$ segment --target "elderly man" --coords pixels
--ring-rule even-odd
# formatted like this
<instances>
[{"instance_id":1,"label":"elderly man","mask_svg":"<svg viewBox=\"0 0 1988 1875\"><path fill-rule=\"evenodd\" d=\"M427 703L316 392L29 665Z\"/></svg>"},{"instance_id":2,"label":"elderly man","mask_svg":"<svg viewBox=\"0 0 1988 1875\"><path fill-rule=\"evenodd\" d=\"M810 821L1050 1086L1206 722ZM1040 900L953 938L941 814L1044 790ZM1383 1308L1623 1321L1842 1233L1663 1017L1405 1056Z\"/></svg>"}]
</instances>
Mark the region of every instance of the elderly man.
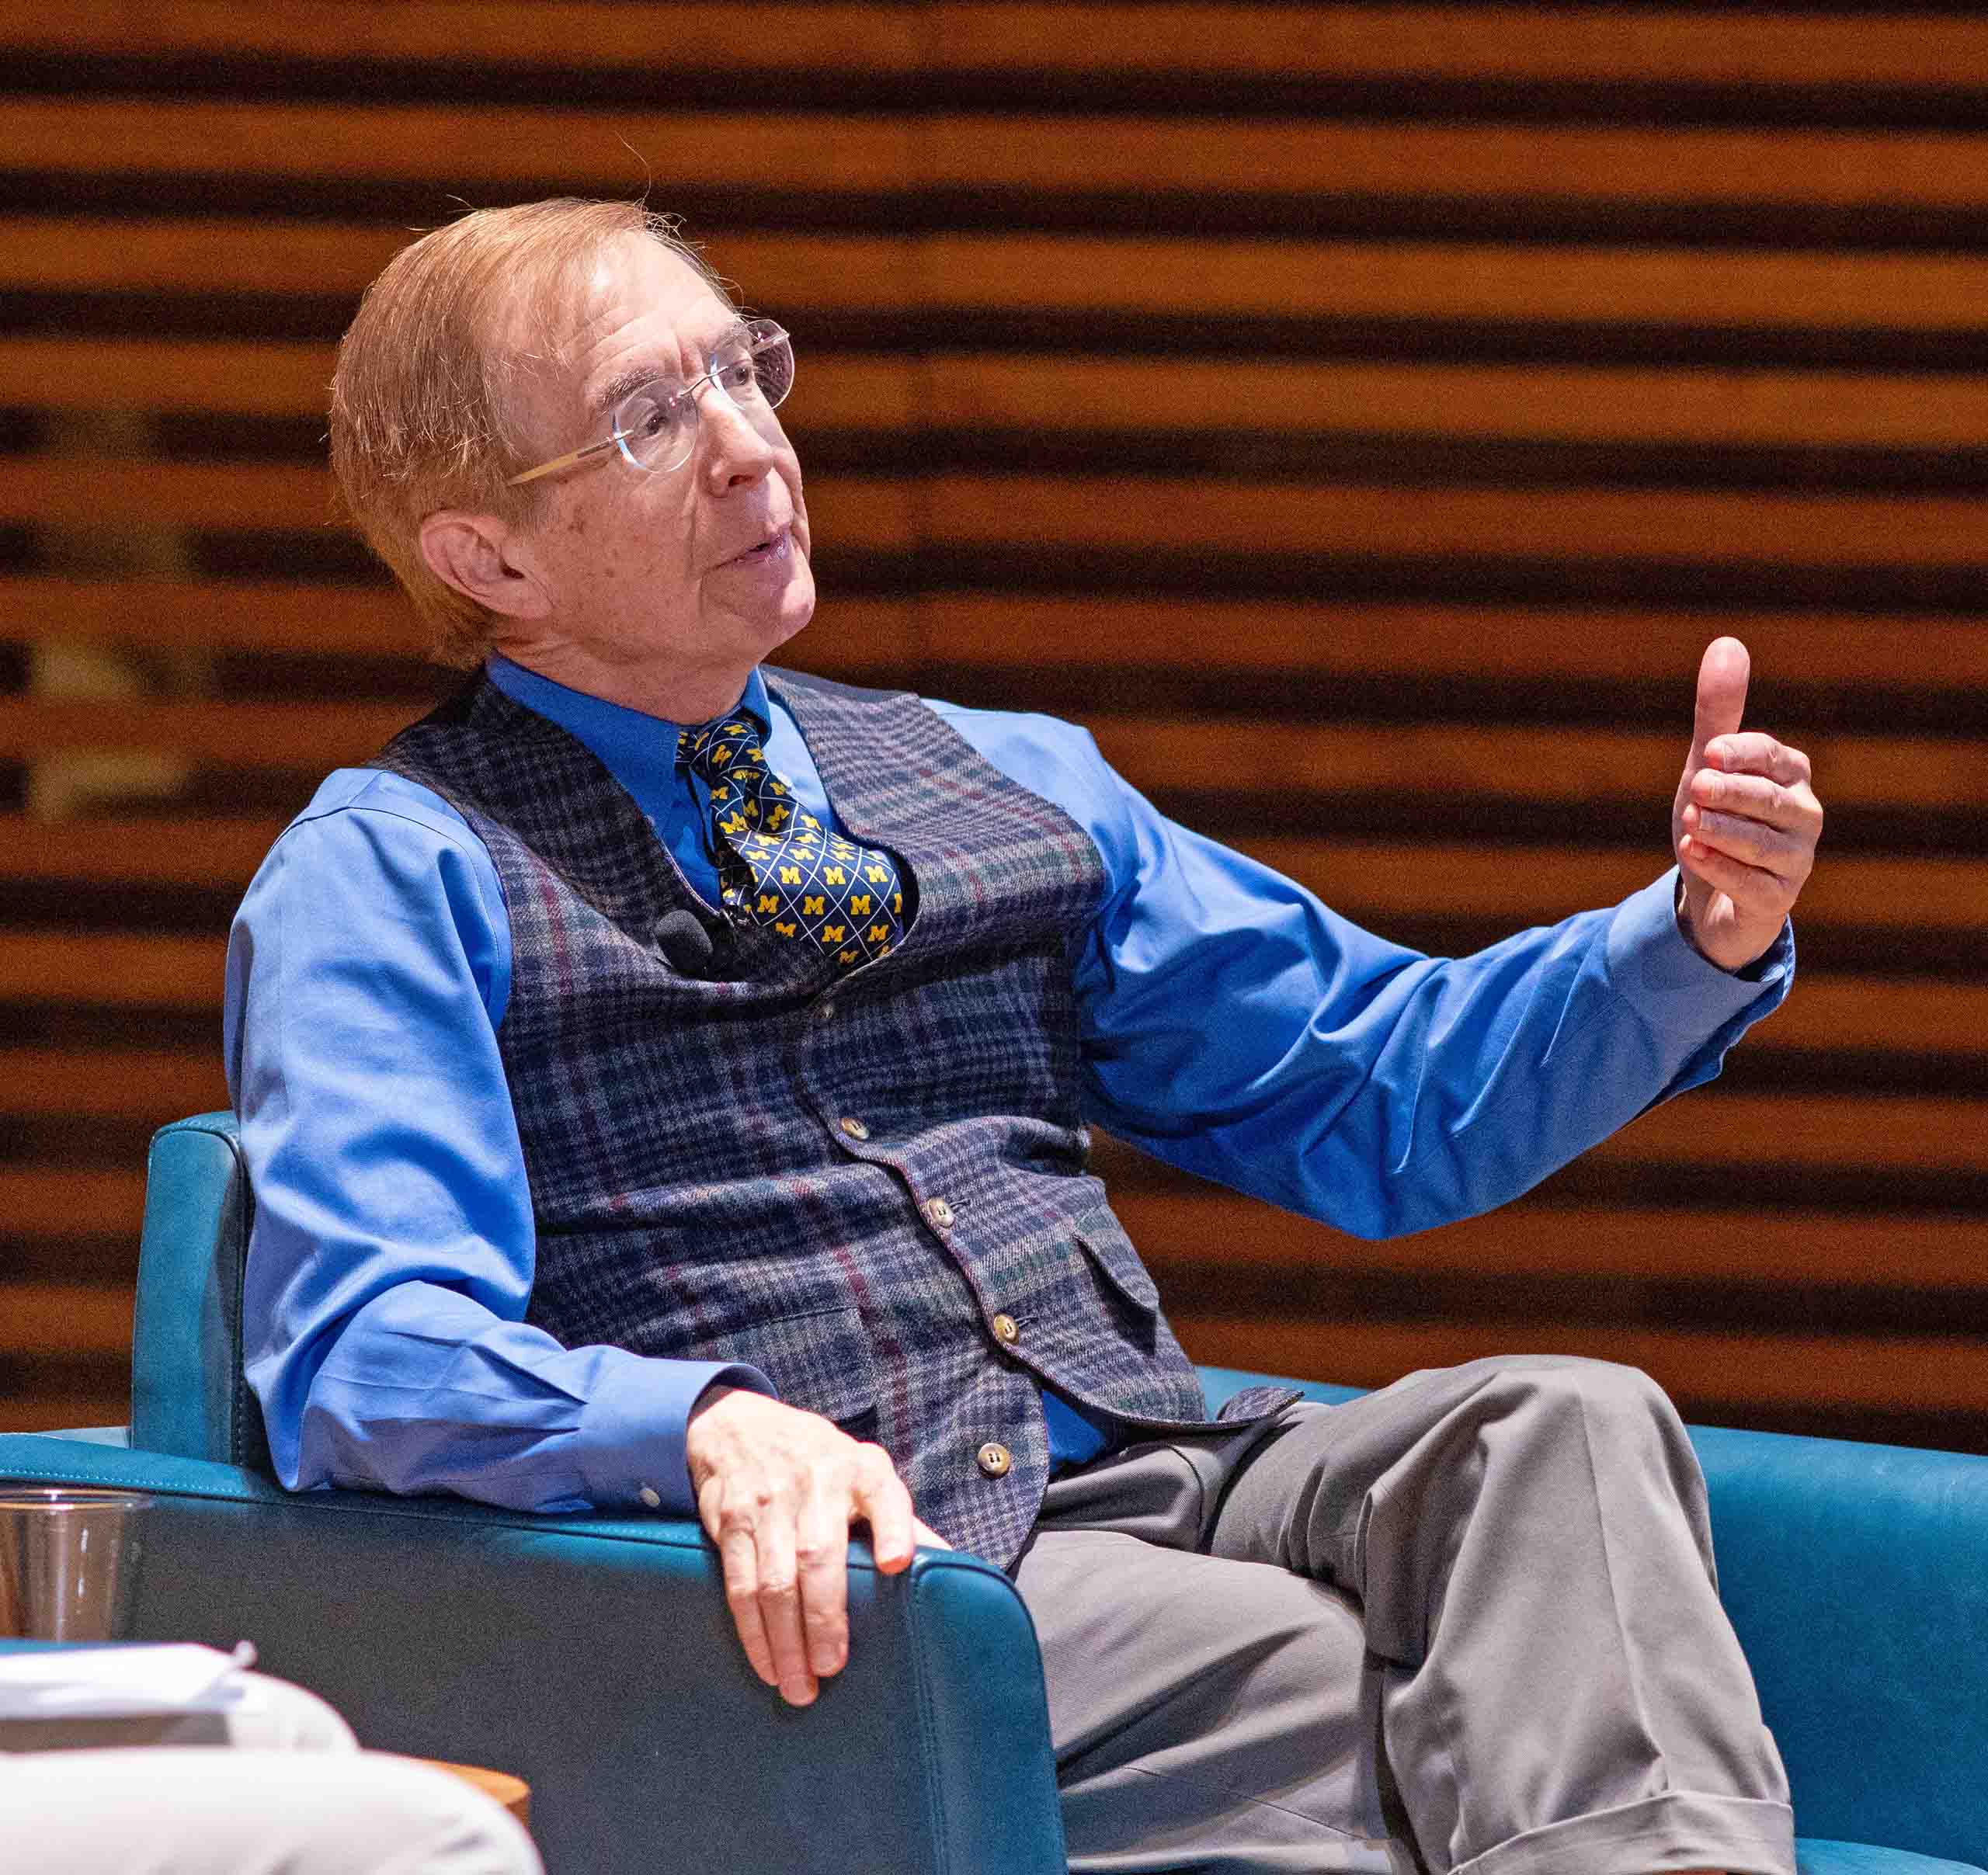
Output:
<instances>
[{"instance_id":1,"label":"elderly man","mask_svg":"<svg viewBox=\"0 0 1988 1875\"><path fill-rule=\"evenodd\" d=\"M1786 923L1821 823L1802 755L1741 726L1746 654L1729 640L1707 652L1672 828L1680 866L1621 905L1451 962L1406 953L1346 924L1298 887L1162 818L1063 723L853 689L763 666L815 603L801 468L775 414L795 370L787 335L739 312L664 223L626 206L554 202L473 214L405 249L370 290L340 352L332 454L351 511L470 682L365 768L335 774L275 848L245 901L231 955L229 1064L259 1200L244 1337L284 1481L449 1491L517 1507L693 1506L718 1547L740 1641L759 1678L802 1705L846 1658L843 1558L857 1522L891 1571L922 1540L967 1546L1011 1571L1041 1634L1073 1867L1596 1870L1792 1870L1785 1782L1711 1580L1701 1485L1674 1413L1642 1376L1597 1363L1521 1357L1428 1373L1331 1410L1256 1389L1212 1421L1142 1266L1085 1165L1091 1120L1176 1164L1368 1235L1423 1227L1503 1202L1655 1102L1715 1074L1726 1046L1785 994L1793 961Z\"/></svg>"}]
</instances>

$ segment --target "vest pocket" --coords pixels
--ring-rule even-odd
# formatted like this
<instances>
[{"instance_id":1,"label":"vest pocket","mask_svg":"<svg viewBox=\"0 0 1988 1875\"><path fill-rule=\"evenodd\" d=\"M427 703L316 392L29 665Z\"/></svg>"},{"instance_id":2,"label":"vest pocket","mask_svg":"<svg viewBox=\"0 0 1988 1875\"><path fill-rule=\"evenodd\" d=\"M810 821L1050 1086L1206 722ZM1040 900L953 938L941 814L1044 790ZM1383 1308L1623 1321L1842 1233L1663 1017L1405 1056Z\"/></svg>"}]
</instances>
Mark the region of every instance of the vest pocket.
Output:
<instances>
[{"instance_id":1,"label":"vest pocket","mask_svg":"<svg viewBox=\"0 0 1988 1875\"><path fill-rule=\"evenodd\" d=\"M1119 1296L1138 1311L1149 1316L1159 1314L1160 1304L1157 1289L1121 1223L1107 1206L1080 1216L1073 1227L1079 1242Z\"/></svg>"}]
</instances>

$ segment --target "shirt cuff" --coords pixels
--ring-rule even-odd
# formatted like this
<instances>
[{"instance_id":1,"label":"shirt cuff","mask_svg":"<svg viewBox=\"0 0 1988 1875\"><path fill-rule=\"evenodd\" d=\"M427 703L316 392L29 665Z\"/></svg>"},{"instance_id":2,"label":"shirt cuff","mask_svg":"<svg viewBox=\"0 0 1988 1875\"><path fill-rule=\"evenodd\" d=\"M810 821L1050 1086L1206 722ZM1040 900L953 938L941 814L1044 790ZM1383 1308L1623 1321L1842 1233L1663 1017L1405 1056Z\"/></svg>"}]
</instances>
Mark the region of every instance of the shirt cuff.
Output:
<instances>
[{"instance_id":1,"label":"shirt cuff","mask_svg":"<svg viewBox=\"0 0 1988 1875\"><path fill-rule=\"evenodd\" d=\"M695 1498L687 1470L686 1446L688 1418L704 1392L713 1384L735 1385L777 1398L773 1385L759 1370L745 1363L648 1358L627 1352L606 1370L582 1410L577 1432L577 1458L589 1500L601 1509L631 1505L686 1516L695 1515Z\"/></svg>"},{"instance_id":2,"label":"shirt cuff","mask_svg":"<svg viewBox=\"0 0 1988 1875\"><path fill-rule=\"evenodd\" d=\"M1675 912L1679 871L1674 866L1661 877L1623 901L1616 910L1608 936L1608 960L1611 978L1656 1026L1667 1027L1680 1023L1702 1030L1762 1005L1760 1013L1779 1005L1792 981L1795 953L1792 925L1786 919L1773 944L1757 959L1738 971L1729 971L1703 957L1684 936Z\"/></svg>"}]
</instances>

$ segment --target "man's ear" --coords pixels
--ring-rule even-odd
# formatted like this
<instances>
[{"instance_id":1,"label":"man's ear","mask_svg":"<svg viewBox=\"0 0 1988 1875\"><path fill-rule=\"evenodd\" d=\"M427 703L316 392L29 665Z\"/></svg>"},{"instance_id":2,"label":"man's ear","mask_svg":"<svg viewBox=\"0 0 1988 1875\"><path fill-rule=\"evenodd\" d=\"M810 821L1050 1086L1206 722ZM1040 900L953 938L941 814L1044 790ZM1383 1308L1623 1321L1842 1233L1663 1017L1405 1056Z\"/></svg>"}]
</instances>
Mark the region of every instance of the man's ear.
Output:
<instances>
[{"instance_id":1,"label":"man's ear","mask_svg":"<svg viewBox=\"0 0 1988 1875\"><path fill-rule=\"evenodd\" d=\"M422 558L434 577L494 613L512 618L532 620L546 617L551 609L550 596L533 569L513 526L499 516L442 509L428 516L421 524L420 543Z\"/></svg>"}]
</instances>

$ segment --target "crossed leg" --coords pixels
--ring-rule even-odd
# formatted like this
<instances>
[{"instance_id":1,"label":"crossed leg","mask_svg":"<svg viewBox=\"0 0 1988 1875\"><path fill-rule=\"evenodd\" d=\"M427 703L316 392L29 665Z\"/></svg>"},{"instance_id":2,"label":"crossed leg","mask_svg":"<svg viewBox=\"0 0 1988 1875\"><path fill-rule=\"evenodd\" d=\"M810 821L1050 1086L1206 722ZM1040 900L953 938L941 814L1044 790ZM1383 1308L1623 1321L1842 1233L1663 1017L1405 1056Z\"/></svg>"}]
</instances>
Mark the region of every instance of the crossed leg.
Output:
<instances>
[{"instance_id":1,"label":"crossed leg","mask_svg":"<svg viewBox=\"0 0 1988 1875\"><path fill-rule=\"evenodd\" d=\"M1346 1406L1292 1408L1267 1430L1141 1445L1052 1483L1036 1537L1015 1573L1041 1637L1073 1870L1413 1868L1487 1875L1673 1875L1709 1868L1791 1875L1794 1856L1785 1781L1736 1642L1717 1602L1701 1477L1680 1425L1660 1391L1633 1370L1553 1357L1512 1357L1417 1375Z\"/></svg>"}]
</instances>

